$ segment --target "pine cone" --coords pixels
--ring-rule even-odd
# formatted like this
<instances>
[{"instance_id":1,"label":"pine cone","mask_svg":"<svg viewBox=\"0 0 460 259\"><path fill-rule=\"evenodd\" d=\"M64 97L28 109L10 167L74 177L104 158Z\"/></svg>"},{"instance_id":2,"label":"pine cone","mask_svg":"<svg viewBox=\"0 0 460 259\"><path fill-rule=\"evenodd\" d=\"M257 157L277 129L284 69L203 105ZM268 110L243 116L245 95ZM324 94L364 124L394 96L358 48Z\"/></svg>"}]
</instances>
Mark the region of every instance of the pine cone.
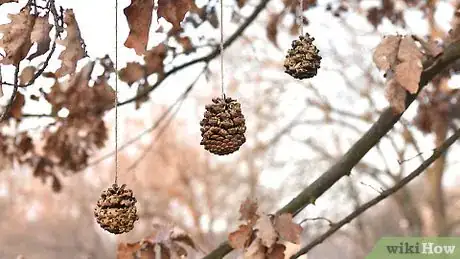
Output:
<instances>
[{"instance_id":1,"label":"pine cone","mask_svg":"<svg viewBox=\"0 0 460 259\"><path fill-rule=\"evenodd\" d=\"M310 78L314 77L317 73L317 71L320 67L320 63L322 58L318 53L320 52L313 43L314 39L307 32L305 36L300 36L298 40L294 40L292 43L292 48L288 50L288 53L286 57L284 62L285 72L295 78L300 79Z\"/></svg>"},{"instance_id":2,"label":"pine cone","mask_svg":"<svg viewBox=\"0 0 460 259\"><path fill-rule=\"evenodd\" d=\"M134 224L139 218L137 214L136 204L136 200L131 189L125 189L126 185L124 183L120 188L117 184L113 184L113 186L102 192L101 197L98 201L95 209L94 210L94 214L99 225L108 232L115 234L120 234L131 231L134 227Z\"/></svg>"},{"instance_id":3,"label":"pine cone","mask_svg":"<svg viewBox=\"0 0 460 259\"><path fill-rule=\"evenodd\" d=\"M238 150L246 141L244 134L246 130L245 121L244 117L241 111L241 105L236 100L227 97L224 101L222 98L216 98L212 99L213 103L205 106L205 110L204 117L200 123L202 140L200 144L204 146L205 149L214 154L221 155L225 155L230 154Z\"/></svg>"}]
</instances>

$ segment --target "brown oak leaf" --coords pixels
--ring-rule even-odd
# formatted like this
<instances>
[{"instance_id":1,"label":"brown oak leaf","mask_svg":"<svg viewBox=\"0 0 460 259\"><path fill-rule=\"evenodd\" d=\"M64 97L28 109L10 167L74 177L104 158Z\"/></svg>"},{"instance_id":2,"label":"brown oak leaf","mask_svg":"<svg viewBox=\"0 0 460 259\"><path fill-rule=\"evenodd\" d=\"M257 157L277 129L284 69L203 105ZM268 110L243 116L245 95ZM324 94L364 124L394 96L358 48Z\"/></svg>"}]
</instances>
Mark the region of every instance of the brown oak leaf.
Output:
<instances>
[{"instance_id":1,"label":"brown oak leaf","mask_svg":"<svg viewBox=\"0 0 460 259\"><path fill-rule=\"evenodd\" d=\"M137 55L142 55L146 51L147 43L148 45L149 32L152 20L152 15L154 4L154 0L131 0L131 4L124 9L124 13L127 19L130 31L128 36L124 44L128 48L134 49Z\"/></svg>"},{"instance_id":2,"label":"brown oak leaf","mask_svg":"<svg viewBox=\"0 0 460 259\"><path fill-rule=\"evenodd\" d=\"M24 95L18 92L15 97L13 103L12 101L11 107L9 113L9 117L12 117L16 119L20 119L22 116L22 110L25 104L25 100Z\"/></svg>"},{"instance_id":3,"label":"brown oak leaf","mask_svg":"<svg viewBox=\"0 0 460 259\"><path fill-rule=\"evenodd\" d=\"M53 27L53 25L49 24L49 16L47 15L43 17L37 17L34 25L31 34L30 38L33 43L37 43L37 51L29 56L28 59L31 60L46 53L49 49L50 47L51 39L49 35L50 32Z\"/></svg>"},{"instance_id":4,"label":"brown oak leaf","mask_svg":"<svg viewBox=\"0 0 460 259\"><path fill-rule=\"evenodd\" d=\"M137 97L135 103L135 109L139 109L141 105L149 100L149 96L148 93L151 88L148 82L143 82L145 83L139 85L136 93Z\"/></svg>"},{"instance_id":5,"label":"brown oak leaf","mask_svg":"<svg viewBox=\"0 0 460 259\"><path fill-rule=\"evenodd\" d=\"M27 66L22 70L20 75L19 77L19 81L21 85L24 85L29 83L33 78L35 74L36 70L37 69L33 66Z\"/></svg>"},{"instance_id":6,"label":"brown oak leaf","mask_svg":"<svg viewBox=\"0 0 460 259\"><path fill-rule=\"evenodd\" d=\"M401 63L396 66L395 71L395 80L410 93L413 94L417 93L419 86L420 78L423 68L421 61L418 59L412 59Z\"/></svg>"},{"instance_id":7,"label":"brown oak leaf","mask_svg":"<svg viewBox=\"0 0 460 259\"><path fill-rule=\"evenodd\" d=\"M396 61L400 40L400 36L391 35L384 38L376 48L373 54L373 60L377 67L381 70L388 70Z\"/></svg>"},{"instance_id":8,"label":"brown oak leaf","mask_svg":"<svg viewBox=\"0 0 460 259\"><path fill-rule=\"evenodd\" d=\"M158 8L157 12L158 18L164 18L173 25L173 30L176 31L180 29L180 24L184 18L186 13L191 9L193 0L158 0Z\"/></svg>"},{"instance_id":9,"label":"brown oak leaf","mask_svg":"<svg viewBox=\"0 0 460 259\"><path fill-rule=\"evenodd\" d=\"M143 78L144 78L145 74L145 70L144 66L143 66L137 62L128 62L127 65L118 72L120 80L127 83L130 86L134 83Z\"/></svg>"},{"instance_id":10,"label":"brown oak leaf","mask_svg":"<svg viewBox=\"0 0 460 259\"><path fill-rule=\"evenodd\" d=\"M284 259L285 257L284 250L285 252L286 248L285 245L276 243L273 247L269 249L266 259Z\"/></svg>"},{"instance_id":11,"label":"brown oak leaf","mask_svg":"<svg viewBox=\"0 0 460 259\"><path fill-rule=\"evenodd\" d=\"M264 215L260 217L255 226L255 229L257 229L257 237L261 239L261 243L265 246L267 247L271 247L276 241L278 237L278 234L277 234L270 218L268 215Z\"/></svg>"},{"instance_id":12,"label":"brown oak leaf","mask_svg":"<svg viewBox=\"0 0 460 259\"><path fill-rule=\"evenodd\" d=\"M93 94L94 92L93 97L94 97L92 101L94 102L96 107L95 108L96 112L103 112L108 110L114 107L115 97L116 99L116 94L114 90L108 83L106 77L102 76L95 81L93 87L92 86Z\"/></svg>"},{"instance_id":13,"label":"brown oak leaf","mask_svg":"<svg viewBox=\"0 0 460 259\"><path fill-rule=\"evenodd\" d=\"M267 25L266 30L267 37L277 48L278 46L277 40L278 28L278 24L279 24L281 19L284 15L284 11L278 14L274 14L270 15L269 21Z\"/></svg>"},{"instance_id":14,"label":"brown oak leaf","mask_svg":"<svg viewBox=\"0 0 460 259\"><path fill-rule=\"evenodd\" d=\"M0 5L7 3L9 3L16 2L17 4L18 0L0 0Z\"/></svg>"},{"instance_id":15,"label":"brown oak leaf","mask_svg":"<svg viewBox=\"0 0 460 259\"><path fill-rule=\"evenodd\" d=\"M288 213L284 213L275 217L274 223L274 227L280 236L280 238L284 239L284 240L292 243L299 244L300 242L300 235L303 229L302 228L299 224L294 223L293 220L292 214Z\"/></svg>"},{"instance_id":16,"label":"brown oak leaf","mask_svg":"<svg viewBox=\"0 0 460 259\"><path fill-rule=\"evenodd\" d=\"M296 36L298 35L300 30L300 26L296 23L295 22L291 24L289 32L291 36Z\"/></svg>"},{"instance_id":17,"label":"brown oak leaf","mask_svg":"<svg viewBox=\"0 0 460 259\"><path fill-rule=\"evenodd\" d=\"M146 52L144 58L146 70L147 75L150 75L154 73L158 73L158 78L163 78L164 74L164 59L166 58L167 50L165 44L161 43Z\"/></svg>"},{"instance_id":18,"label":"brown oak leaf","mask_svg":"<svg viewBox=\"0 0 460 259\"><path fill-rule=\"evenodd\" d=\"M192 49L194 48L192 44L191 39L188 37L181 37L179 36L175 38L182 47L185 54L187 54L194 50Z\"/></svg>"},{"instance_id":19,"label":"brown oak leaf","mask_svg":"<svg viewBox=\"0 0 460 259\"><path fill-rule=\"evenodd\" d=\"M134 243L119 243L117 249L117 259L133 259L133 254L135 254L140 248L140 243L138 242Z\"/></svg>"},{"instance_id":20,"label":"brown oak leaf","mask_svg":"<svg viewBox=\"0 0 460 259\"><path fill-rule=\"evenodd\" d=\"M256 222L259 217L257 213L258 207L257 201L247 198L240 206L239 212L240 216L239 220L246 221L248 222L251 227L255 222Z\"/></svg>"},{"instance_id":21,"label":"brown oak leaf","mask_svg":"<svg viewBox=\"0 0 460 259\"><path fill-rule=\"evenodd\" d=\"M64 14L64 23L67 25L65 29L67 34L65 39L61 40L57 40L57 43L65 47L65 48L60 54L58 58L62 61L61 67L55 73L57 77L62 77L66 75L75 73L77 62L81 59L85 57L85 52L82 46L82 40L79 27L72 9L67 9Z\"/></svg>"},{"instance_id":22,"label":"brown oak leaf","mask_svg":"<svg viewBox=\"0 0 460 259\"><path fill-rule=\"evenodd\" d=\"M245 5L247 0L237 0L237 4L239 8L241 8Z\"/></svg>"},{"instance_id":23,"label":"brown oak leaf","mask_svg":"<svg viewBox=\"0 0 460 259\"><path fill-rule=\"evenodd\" d=\"M261 240L260 238L256 238L244 252L243 257L245 259L265 259L265 256L266 248L262 245Z\"/></svg>"},{"instance_id":24,"label":"brown oak leaf","mask_svg":"<svg viewBox=\"0 0 460 259\"><path fill-rule=\"evenodd\" d=\"M0 33L3 33L3 36L0 40L0 48L3 48L5 52L5 56L0 59L0 64L11 65L18 65L20 61L24 59L27 55L32 45L30 37L34 24L35 20L34 16L30 14L30 8L26 7L21 10L18 14L8 14L7 17L12 21L9 23L0 25Z\"/></svg>"},{"instance_id":25,"label":"brown oak leaf","mask_svg":"<svg viewBox=\"0 0 460 259\"><path fill-rule=\"evenodd\" d=\"M230 246L236 249L241 249L246 248L253 232L252 228L247 225L239 225L239 229L229 234L228 237L229 242Z\"/></svg>"},{"instance_id":26,"label":"brown oak leaf","mask_svg":"<svg viewBox=\"0 0 460 259\"><path fill-rule=\"evenodd\" d=\"M62 184L58 177L56 175L52 175L52 190L55 192L60 192L62 189Z\"/></svg>"},{"instance_id":27,"label":"brown oak leaf","mask_svg":"<svg viewBox=\"0 0 460 259\"><path fill-rule=\"evenodd\" d=\"M406 36L402 38L400 43L398 52L397 57L399 61L404 62L414 60L421 60L421 59L423 55L415 43L415 42L411 36Z\"/></svg>"},{"instance_id":28,"label":"brown oak leaf","mask_svg":"<svg viewBox=\"0 0 460 259\"><path fill-rule=\"evenodd\" d=\"M394 79L389 79L385 87L385 96L386 98L389 102L394 111L400 114L400 113L404 112L405 108L405 101L407 93L405 89Z\"/></svg>"}]
</instances>

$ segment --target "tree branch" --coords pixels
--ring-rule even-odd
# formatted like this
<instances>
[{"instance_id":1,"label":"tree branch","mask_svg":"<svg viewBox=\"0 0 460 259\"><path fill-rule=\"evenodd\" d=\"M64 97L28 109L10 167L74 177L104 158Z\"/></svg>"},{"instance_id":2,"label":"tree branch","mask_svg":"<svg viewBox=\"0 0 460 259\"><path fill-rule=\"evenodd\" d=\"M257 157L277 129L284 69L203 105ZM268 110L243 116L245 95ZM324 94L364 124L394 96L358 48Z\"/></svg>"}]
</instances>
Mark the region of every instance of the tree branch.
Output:
<instances>
[{"instance_id":1,"label":"tree branch","mask_svg":"<svg viewBox=\"0 0 460 259\"><path fill-rule=\"evenodd\" d=\"M15 68L14 77L14 86L13 91L9 100L2 115L0 119L0 122L2 122L8 118L8 115L12 106L18 90L19 86L19 71L20 67L19 63L18 63Z\"/></svg>"},{"instance_id":2,"label":"tree branch","mask_svg":"<svg viewBox=\"0 0 460 259\"><path fill-rule=\"evenodd\" d=\"M352 169L364 156L372 147L376 145L383 136L386 135L399 120L402 114L395 114L391 108L386 108L379 118L363 136L350 148L346 154L316 180L308 186L292 200L277 212L278 214L285 213L291 213L295 216L308 205L314 203L318 198L335 184L340 179L344 176L349 175ZM423 87L450 64L460 58L460 42L455 42L445 48L443 53L431 60L424 62L424 70L421 75L418 93L413 95L408 95L406 99L406 107L408 107L414 100ZM216 249L202 259L211 259L222 258L227 254L233 250L227 242L223 242Z\"/></svg>"},{"instance_id":3,"label":"tree branch","mask_svg":"<svg viewBox=\"0 0 460 259\"><path fill-rule=\"evenodd\" d=\"M291 259L297 258L306 253L329 237L346 224L357 217L365 211L399 190L422 173L426 169L435 161L444 154L453 143L460 138L460 128L440 146L434 150L432 155L427 159L415 170L392 187L384 191L379 195L370 201L364 204L359 207L354 211L344 218L335 224L331 225L330 229L294 254Z\"/></svg>"},{"instance_id":4,"label":"tree branch","mask_svg":"<svg viewBox=\"0 0 460 259\"><path fill-rule=\"evenodd\" d=\"M209 62L220 54L220 48L216 47L212 52L205 56L190 61L173 68L164 74L164 77L153 84L151 88L129 99L118 104L120 106L125 105L132 102L144 97L154 90L169 76L183 69L195 64L203 62ZM224 42L223 47L225 49L229 47L245 30L255 20L262 10L264 10L266 6L270 0L261 0L261 2L257 5L252 13L236 31Z\"/></svg>"}]
</instances>

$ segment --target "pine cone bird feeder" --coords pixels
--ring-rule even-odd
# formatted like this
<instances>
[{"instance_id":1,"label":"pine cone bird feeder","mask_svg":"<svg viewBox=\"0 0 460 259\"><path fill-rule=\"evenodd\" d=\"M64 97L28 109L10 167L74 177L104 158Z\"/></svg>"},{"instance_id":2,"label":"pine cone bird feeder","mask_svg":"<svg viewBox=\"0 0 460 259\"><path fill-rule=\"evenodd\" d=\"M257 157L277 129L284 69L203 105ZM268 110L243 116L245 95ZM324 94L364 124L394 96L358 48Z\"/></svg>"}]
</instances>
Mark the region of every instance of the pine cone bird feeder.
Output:
<instances>
[{"instance_id":1,"label":"pine cone bird feeder","mask_svg":"<svg viewBox=\"0 0 460 259\"><path fill-rule=\"evenodd\" d=\"M285 72L295 78L300 79L312 78L312 77L316 76L317 72L320 67L320 63L322 58L319 54L319 51L313 43L314 39L307 32L305 36L299 36L299 39L293 41L284 62Z\"/></svg>"},{"instance_id":2,"label":"pine cone bird feeder","mask_svg":"<svg viewBox=\"0 0 460 259\"><path fill-rule=\"evenodd\" d=\"M126 188L125 184L119 187L117 184L114 184L106 190L103 191L95 209L94 210L94 214L98 224L105 230L114 234L120 234L128 232L134 228L134 224L139 218L137 214L136 203L136 199L133 195L132 190Z\"/></svg>"},{"instance_id":3,"label":"pine cone bird feeder","mask_svg":"<svg viewBox=\"0 0 460 259\"><path fill-rule=\"evenodd\" d=\"M246 129L244 116L241 110L241 105L234 99L227 97L224 99L219 97L212 99L213 103L205 106L205 110L204 117L200 123L202 140L200 144L204 146L205 149L214 154L219 155L227 155L236 151L245 143L246 139L244 135Z\"/></svg>"}]
</instances>

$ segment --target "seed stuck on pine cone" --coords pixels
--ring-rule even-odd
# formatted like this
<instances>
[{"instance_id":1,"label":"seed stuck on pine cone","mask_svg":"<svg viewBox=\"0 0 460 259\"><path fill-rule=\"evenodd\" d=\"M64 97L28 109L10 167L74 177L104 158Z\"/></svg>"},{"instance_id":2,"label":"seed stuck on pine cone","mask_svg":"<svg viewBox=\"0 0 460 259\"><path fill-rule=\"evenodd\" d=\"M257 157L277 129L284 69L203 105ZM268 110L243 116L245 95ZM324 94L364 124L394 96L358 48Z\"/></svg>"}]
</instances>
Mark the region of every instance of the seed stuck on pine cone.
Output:
<instances>
[{"instance_id":1,"label":"seed stuck on pine cone","mask_svg":"<svg viewBox=\"0 0 460 259\"><path fill-rule=\"evenodd\" d=\"M200 144L204 146L205 149L214 154L219 155L227 155L236 151L245 143L246 139L244 135L246 129L244 116L241 110L241 105L234 99L228 97L224 99L220 98L211 99L213 103L205 106L205 110L204 117L200 123L202 140Z\"/></svg>"},{"instance_id":2,"label":"seed stuck on pine cone","mask_svg":"<svg viewBox=\"0 0 460 259\"><path fill-rule=\"evenodd\" d=\"M98 200L97 205L94 210L95 217L99 225L105 230L114 234L120 234L128 232L134 228L134 224L139 218L137 214L136 203L136 199L133 195L132 190L126 188L125 184L119 187L117 184L113 184L112 186L102 192L100 199Z\"/></svg>"},{"instance_id":3,"label":"seed stuck on pine cone","mask_svg":"<svg viewBox=\"0 0 460 259\"><path fill-rule=\"evenodd\" d=\"M305 36L299 36L299 39L292 41L292 48L288 50L288 53L286 57L284 62L285 72L295 78L300 79L310 78L314 77L317 73L317 71L320 67L322 57L318 53L320 52L313 43L314 39L307 32Z\"/></svg>"}]
</instances>

